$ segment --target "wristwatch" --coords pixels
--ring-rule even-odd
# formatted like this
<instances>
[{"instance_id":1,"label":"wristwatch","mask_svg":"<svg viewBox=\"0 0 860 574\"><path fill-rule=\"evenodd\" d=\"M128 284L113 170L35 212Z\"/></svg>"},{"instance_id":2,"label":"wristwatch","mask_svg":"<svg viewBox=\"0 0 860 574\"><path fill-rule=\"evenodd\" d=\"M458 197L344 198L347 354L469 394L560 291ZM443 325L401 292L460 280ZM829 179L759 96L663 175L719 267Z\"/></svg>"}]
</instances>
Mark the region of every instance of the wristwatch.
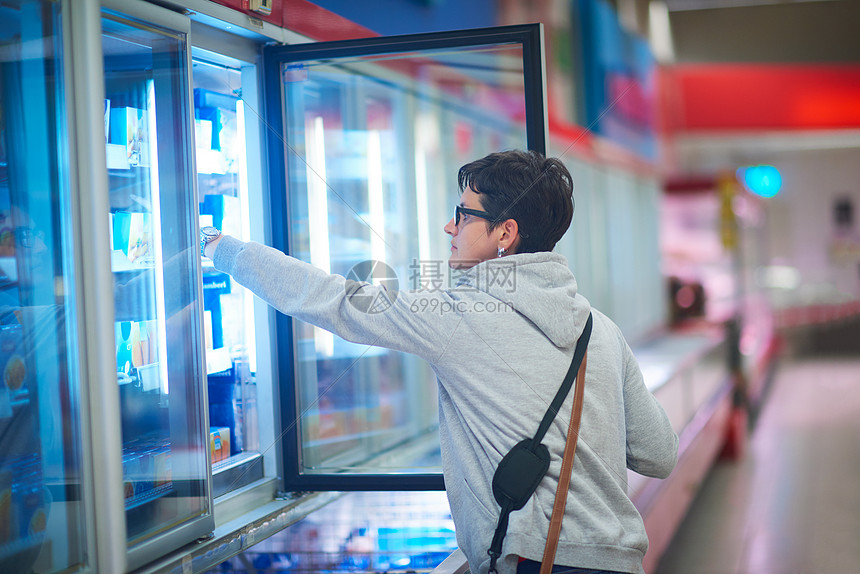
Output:
<instances>
[{"instance_id":1,"label":"wristwatch","mask_svg":"<svg viewBox=\"0 0 860 574\"><path fill-rule=\"evenodd\" d=\"M205 249L206 245L215 240L221 236L221 231L213 226L205 226L200 228L200 250L201 256L205 256Z\"/></svg>"}]
</instances>

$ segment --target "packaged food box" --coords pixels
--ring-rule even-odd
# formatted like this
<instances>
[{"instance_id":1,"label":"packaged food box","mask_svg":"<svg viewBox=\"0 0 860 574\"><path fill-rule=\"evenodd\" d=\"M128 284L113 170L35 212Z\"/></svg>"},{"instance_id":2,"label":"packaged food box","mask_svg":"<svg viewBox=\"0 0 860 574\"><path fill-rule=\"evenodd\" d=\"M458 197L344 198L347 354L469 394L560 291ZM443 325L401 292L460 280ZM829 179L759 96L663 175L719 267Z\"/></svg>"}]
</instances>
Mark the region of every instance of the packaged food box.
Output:
<instances>
[{"instance_id":1,"label":"packaged food box","mask_svg":"<svg viewBox=\"0 0 860 574\"><path fill-rule=\"evenodd\" d=\"M172 483L172 472L169 447L163 446L156 450L153 457L153 461L155 476L155 487L157 488Z\"/></svg>"},{"instance_id":2,"label":"packaged food box","mask_svg":"<svg viewBox=\"0 0 860 574\"><path fill-rule=\"evenodd\" d=\"M231 444L232 438L231 431L229 427L218 427L218 430L221 442L222 460L229 458L231 454Z\"/></svg>"},{"instance_id":3,"label":"packaged food box","mask_svg":"<svg viewBox=\"0 0 860 574\"><path fill-rule=\"evenodd\" d=\"M0 329L0 369L2 369L3 383L12 394L25 388L28 377L28 369L23 356L22 344L23 338L21 325L3 325Z\"/></svg>"},{"instance_id":4,"label":"packaged food box","mask_svg":"<svg viewBox=\"0 0 860 574\"><path fill-rule=\"evenodd\" d=\"M230 429L227 427L210 427L210 448L212 456L212 464L219 462L230 457L230 444L231 440Z\"/></svg>"},{"instance_id":5,"label":"packaged food box","mask_svg":"<svg viewBox=\"0 0 860 574\"><path fill-rule=\"evenodd\" d=\"M145 110L129 107L111 108L109 121L110 133L110 144L125 145L129 166L146 165L145 159L146 147L146 119Z\"/></svg>"},{"instance_id":6,"label":"packaged food box","mask_svg":"<svg viewBox=\"0 0 860 574\"><path fill-rule=\"evenodd\" d=\"M213 464L222 460L223 457L220 433L216 427L210 427L210 443L211 461Z\"/></svg>"}]
</instances>

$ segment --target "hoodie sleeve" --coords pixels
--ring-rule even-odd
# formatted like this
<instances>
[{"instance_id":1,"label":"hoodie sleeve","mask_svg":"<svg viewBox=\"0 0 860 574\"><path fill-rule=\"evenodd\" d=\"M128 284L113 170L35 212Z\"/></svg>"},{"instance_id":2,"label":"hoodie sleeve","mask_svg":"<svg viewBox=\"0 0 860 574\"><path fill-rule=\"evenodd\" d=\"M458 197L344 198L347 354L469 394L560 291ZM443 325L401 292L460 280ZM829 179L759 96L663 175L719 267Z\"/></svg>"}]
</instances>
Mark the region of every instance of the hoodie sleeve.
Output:
<instances>
[{"instance_id":1,"label":"hoodie sleeve","mask_svg":"<svg viewBox=\"0 0 860 574\"><path fill-rule=\"evenodd\" d=\"M443 291L410 292L404 291L390 291L381 286L349 280L341 276L330 274L275 249L253 242L246 243L226 235L219 243L213 258L216 269L228 273L239 283L281 312L334 333L350 342L384 347L417 355L431 362L440 354L458 322L452 314L440 312L450 305L449 296Z\"/></svg>"},{"instance_id":2,"label":"hoodie sleeve","mask_svg":"<svg viewBox=\"0 0 860 574\"><path fill-rule=\"evenodd\" d=\"M639 365L627 343L623 342L625 359L624 372L624 397L626 428L626 456L628 468L642 475L659 478L666 478L676 465L679 441L664 410L650 391L646 387Z\"/></svg>"}]
</instances>

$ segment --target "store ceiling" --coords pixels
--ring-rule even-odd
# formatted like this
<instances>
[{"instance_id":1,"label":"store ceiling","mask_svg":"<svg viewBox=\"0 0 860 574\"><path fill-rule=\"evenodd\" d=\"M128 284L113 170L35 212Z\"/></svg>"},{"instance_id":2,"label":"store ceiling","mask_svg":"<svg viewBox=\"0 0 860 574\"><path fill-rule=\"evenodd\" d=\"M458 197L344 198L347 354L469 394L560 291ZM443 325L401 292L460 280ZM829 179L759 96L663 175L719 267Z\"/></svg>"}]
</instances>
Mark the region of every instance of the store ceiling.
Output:
<instances>
[{"instance_id":1,"label":"store ceiling","mask_svg":"<svg viewBox=\"0 0 860 574\"><path fill-rule=\"evenodd\" d=\"M745 7L767 5L799 3L824 2L831 2L837 0L664 0L669 11L680 11L691 10Z\"/></svg>"},{"instance_id":2,"label":"store ceiling","mask_svg":"<svg viewBox=\"0 0 860 574\"><path fill-rule=\"evenodd\" d=\"M860 43L856 26L860 20L860 0L665 0L669 13L676 62L758 62L781 63L836 63L855 64L860 62Z\"/></svg>"}]
</instances>

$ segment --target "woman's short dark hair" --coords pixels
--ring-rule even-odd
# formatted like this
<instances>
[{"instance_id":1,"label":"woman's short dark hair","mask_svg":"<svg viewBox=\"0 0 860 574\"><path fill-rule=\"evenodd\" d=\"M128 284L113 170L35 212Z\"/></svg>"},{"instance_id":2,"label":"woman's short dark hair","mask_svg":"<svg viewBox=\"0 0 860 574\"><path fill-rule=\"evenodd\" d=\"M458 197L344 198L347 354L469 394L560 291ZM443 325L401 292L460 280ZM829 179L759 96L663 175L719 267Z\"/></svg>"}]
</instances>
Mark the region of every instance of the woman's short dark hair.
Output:
<instances>
[{"instance_id":1,"label":"woman's short dark hair","mask_svg":"<svg viewBox=\"0 0 860 574\"><path fill-rule=\"evenodd\" d=\"M510 150L491 154L461 167L458 174L458 184L461 192L468 187L481 196L481 206L495 218L489 224L490 231L508 219L513 219L517 222L521 239L516 251L520 253L551 251L570 226L574 210L573 197L573 181L570 173L561 161L555 158L547 158L535 151Z\"/></svg>"}]
</instances>

